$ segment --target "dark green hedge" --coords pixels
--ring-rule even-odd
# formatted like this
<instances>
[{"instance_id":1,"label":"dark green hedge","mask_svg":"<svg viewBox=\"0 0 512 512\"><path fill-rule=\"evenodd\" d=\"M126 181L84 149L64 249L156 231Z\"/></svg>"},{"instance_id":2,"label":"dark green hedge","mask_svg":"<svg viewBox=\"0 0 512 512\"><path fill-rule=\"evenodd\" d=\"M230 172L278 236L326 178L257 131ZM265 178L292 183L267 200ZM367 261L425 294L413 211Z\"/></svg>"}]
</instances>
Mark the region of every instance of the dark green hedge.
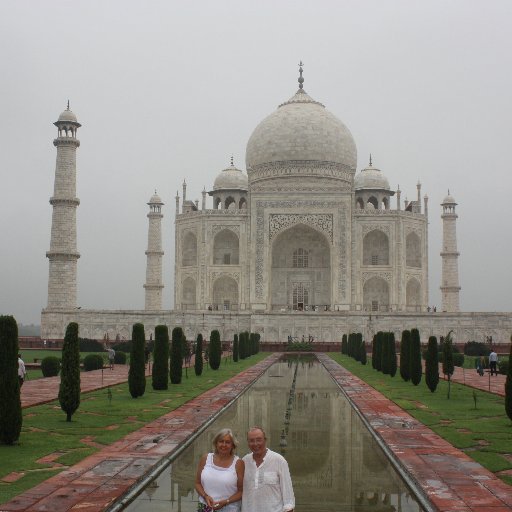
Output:
<instances>
[{"instance_id":1,"label":"dark green hedge","mask_svg":"<svg viewBox=\"0 0 512 512\"><path fill-rule=\"evenodd\" d=\"M146 386L145 367L145 336L144 325L141 323L137 323L133 325L132 332L132 349L130 355L130 362L128 380L130 393L133 399L144 395Z\"/></svg>"},{"instance_id":2,"label":"dark green hedge","mask_svg":"<svg viewBox=\"0 0 512 512\"><path fill-rule=\"evenodd\" d=\"M83 365L84 371L90 371L97 370L103 368L104 362L103 357L98 354L88 354L83 360Z\"/></svg>"}]
</instances>

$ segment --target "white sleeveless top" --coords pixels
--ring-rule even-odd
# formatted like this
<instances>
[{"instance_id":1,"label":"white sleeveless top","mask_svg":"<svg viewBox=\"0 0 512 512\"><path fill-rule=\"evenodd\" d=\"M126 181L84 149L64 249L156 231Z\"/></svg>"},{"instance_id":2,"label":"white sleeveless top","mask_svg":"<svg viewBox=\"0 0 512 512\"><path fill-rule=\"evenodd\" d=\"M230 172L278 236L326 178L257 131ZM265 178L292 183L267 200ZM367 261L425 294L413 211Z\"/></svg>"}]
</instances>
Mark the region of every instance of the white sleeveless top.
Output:
<instances>
[{"instance_id":1,"label":"white sleeveless top","mask_svg":"<svg viewBox=\"0 0 512 512\"><path fill-rule=\"evenodd\" d=\"M216 466L213 462L213 453L208 453L204 468L201 474L201 483L206 493L216 501L224 500L236 493L238 489L237 482L236 463L240 458L235 455L231 465L227 468ZM241 507L241 500L222 507L222 512L239 512ZM205 504L205 500L200 496L199 501Z\"/></svg>"}]
</instances>

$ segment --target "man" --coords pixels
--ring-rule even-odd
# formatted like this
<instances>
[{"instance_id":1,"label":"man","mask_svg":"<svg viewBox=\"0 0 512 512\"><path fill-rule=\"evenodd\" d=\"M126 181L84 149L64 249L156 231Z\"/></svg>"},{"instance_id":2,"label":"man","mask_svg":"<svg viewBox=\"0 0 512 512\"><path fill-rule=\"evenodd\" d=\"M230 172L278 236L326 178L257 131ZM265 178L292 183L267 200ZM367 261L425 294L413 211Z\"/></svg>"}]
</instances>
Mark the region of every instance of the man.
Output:
<instances>
[{"instance_id":1,"label":"man","mask_svg":"<svg viewBox=\"0 0 512 512\"><path fill-rule=\"evenodd\" d=\"M26 368L24 362L21 357L21 354L18 354L18 375L20 390L23 384L27 373Z\"/></svg>"},{"instance_id":2,"label":"man","mask_svg":"<svg viewBox=\"0 0 512 512\"><path fill-rule=\"evenodd\" d=\"M115 355L115 351L114 349L110 347L111 348L107 348L109 363L110 369L112 370L114 369Z\"/></svg>"},{"instance_id":3,"label":"man","mask_svg":"<svg viewBox=\"0 0 512 512\"><path fill-rule=\"evenodd\" d=\"M489 355L489 364L491 376L494 375L492 374L498 375L497 368L498 357L496 351L495 353L494 348Z\"/></svg>"},{"instance_id":4,"label":"man","mask_svg":"<svg viewBox=\"0 0 512 512\"><path fill-rule=\"evenodd\" d=\"M247 512L293 512L295 505L295 501L289 468L285 459L279 454L267 448L266 443L266 435L262 427L252 427L247 434L247 442L251 452L244 457L245 469L242 500L242 511Z\"/></svg>"}]
</instances>

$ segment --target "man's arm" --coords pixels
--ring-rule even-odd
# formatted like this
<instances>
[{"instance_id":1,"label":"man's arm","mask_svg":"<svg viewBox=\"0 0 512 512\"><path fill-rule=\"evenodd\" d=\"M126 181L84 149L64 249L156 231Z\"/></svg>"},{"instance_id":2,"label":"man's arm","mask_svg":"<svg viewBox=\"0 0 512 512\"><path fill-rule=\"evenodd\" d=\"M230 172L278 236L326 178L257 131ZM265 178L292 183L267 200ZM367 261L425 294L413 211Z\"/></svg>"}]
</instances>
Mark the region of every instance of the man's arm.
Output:
<instances>
[{"instance_id":1,"label":"man's arm","mask_svg":"<svg viewBox=\"0 0 512 512\"><path fill-rule=\"evenodd\" d=\"M283 459L280 464L279 476L283 506L283 512L293 512L295 507L295 500L290 472L289 471L288 463Z\"/></svg>"}]
</instances>

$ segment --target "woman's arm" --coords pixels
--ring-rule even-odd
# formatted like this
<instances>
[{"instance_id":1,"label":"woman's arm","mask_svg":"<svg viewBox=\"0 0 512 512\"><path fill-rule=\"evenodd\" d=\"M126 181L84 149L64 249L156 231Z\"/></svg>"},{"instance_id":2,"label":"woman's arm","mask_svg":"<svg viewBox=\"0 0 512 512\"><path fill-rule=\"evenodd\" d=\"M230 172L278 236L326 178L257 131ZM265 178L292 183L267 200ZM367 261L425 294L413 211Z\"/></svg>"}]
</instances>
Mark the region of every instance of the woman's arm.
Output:
<instances>
[{"instance_id":1,"label":"woman's arm","mask_svg":"<svg viewBox=\"0 0 512 512\"><path fill-rule=\"evenodd\" d=\"M195 488L198 493L205 501L208 506L213 508L213 500L206 492L202 485L201 480L201 474L206 462L207 454L205 454L200 459L196 473L195 482Z\"/></svg>"}]
</instances>

